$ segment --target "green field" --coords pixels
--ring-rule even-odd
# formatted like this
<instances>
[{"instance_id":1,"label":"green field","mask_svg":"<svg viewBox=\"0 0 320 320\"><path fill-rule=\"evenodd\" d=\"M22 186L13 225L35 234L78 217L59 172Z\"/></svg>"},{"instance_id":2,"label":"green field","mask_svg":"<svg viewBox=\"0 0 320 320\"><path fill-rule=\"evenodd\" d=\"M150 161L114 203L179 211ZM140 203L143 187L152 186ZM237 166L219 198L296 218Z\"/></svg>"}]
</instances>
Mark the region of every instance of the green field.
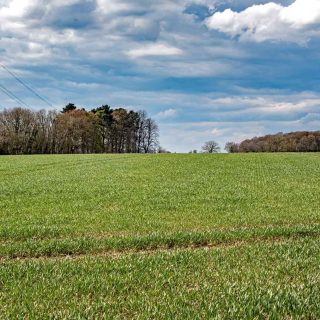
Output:
<instances>
[{"instance_id":1,"label":"green field","mask_svg":"<svg viewBox=\"0 0 320 320\"><path fill-rule=\"evenodd\" d=\"M320 154L304 154L134 155L67 155L0 157L0 319L92 318L147 319L189 318L246 319L316 319L320 317Z\"/></svg>"}]
</instances>

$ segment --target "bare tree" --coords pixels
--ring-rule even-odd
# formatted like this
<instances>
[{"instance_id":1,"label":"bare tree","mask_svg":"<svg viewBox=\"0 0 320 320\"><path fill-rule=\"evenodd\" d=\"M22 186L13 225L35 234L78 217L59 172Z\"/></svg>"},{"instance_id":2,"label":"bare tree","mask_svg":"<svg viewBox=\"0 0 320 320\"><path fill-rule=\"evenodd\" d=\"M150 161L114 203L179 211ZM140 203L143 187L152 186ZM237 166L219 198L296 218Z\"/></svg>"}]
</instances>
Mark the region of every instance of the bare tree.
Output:
<instances>
[{"instance_id":1,"label":"bare tree","mask_svg":"<svg viewBox=\"0 0 320 320\"><path fill-rule=\"evenodd\" d=\"M145 111L138 111L138 117L137 130L136 145L136 149L138 153L142 153L143 151L143 142L144 136L145 130L144 132L145 127L146 119L147 121L147 116Z\"/></svg>"},{"instance_id":2,"label":"bare tree","mask_svg":"<svg viewBox=\"0 0 320 320\"><path fill-rule=\"evenodd\" d=\"M48 153L54 153L55 124L55 120L57 116L57 111L51 111L41 110L35 113L36 129L36 133L34 141L33 149L33 153L47 154Z\"/></svg>"},{"instance_id":3,"label":"bare tree","mask_svg":"<svg viewBox=\"0 0 320 320\"><path fill-rule=\"evenodd\" d=\"M202 150L206 153L218 153L220 151L220 147L219 147L218 143L212 140L213 141L208 141L202 146Z\"/></svg>"},{"instance_id":4,"label":"bare tree","mask_svg":"<svg viewBox=\"0 0 320 320\"><path fill-rule=\"evenodd\" d=\"M62 113L57 116L55 129L56 131L56 153L91 153L99 151L99 138L98 119L93 113L89 113L85 111L79 110L76 110Z\"/></svg>"},{"instance_id":5,"label":"bare tree","mask_svg":"<svg viewBox=\"0 0 320 320\"><path fill-rule=\"evenodd\" d=\"M143 138L143 149L144 153L155 153L158 146L158 142L159 132L158 127L154 120L147 118L145 122Z\"/></svg>"},{"instance_id":6,"label":"bare tree","mask_svg":"<svg viewBox=\"0 0 320 320\"><path fill-rule=\"evenodd\" d=\"M225 146L225 151L227 151L229 153L234 153L238 152L238 145L234 142L227 142Z\"/></svg>"},{"instance_id":7,"label":"bare tree","mask_svg":"<svg viewBox=\"0 0 320 320\"><path fill-rule=\"evenodd\" d=\"M24 109L20 108L15 108L11 110L5 110L0 113L0 134L3 138L1 140L4 148L6 149L5 153L12 154L17 154L32 153L32 149L35 137L37 131L35 117L34 113L29 110Z\"/></svg>"}]
</instances>

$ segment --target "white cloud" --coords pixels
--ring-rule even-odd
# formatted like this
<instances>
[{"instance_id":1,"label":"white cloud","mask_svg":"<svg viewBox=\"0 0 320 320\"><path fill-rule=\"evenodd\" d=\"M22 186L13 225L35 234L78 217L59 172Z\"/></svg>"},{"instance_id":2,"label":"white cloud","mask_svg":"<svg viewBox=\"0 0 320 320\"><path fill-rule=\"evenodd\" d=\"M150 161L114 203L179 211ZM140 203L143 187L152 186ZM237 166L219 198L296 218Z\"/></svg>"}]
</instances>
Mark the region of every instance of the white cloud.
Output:
<instances>
[{"instance_id":1,"label":"white cloud","mask_svg":"<svg viewBox=\"0 0 320 320\"><path fill-rule=\"evenodd\" d=\"M240 12L236 12L229 9L222 12L216 12L206 20L206 24L209 29L213 29L230 35L233 37L239 36L241 40L249 40L259 42L269 40L295 42L305 44L313 36L320 35L320 0L297 0L287 7L271 2L260 5L254 5Z\"/></svg>"},{"instance_id":2,"label":"white cloud","mask_svg":"<svg viewBox=\"0 0 320 320\"><path fill-rule=\"evenodd\" d=\"M4 16L9 17L20 17L24 15L28 10L29 8L33 6L34 2L35 1L25 0L12 0L12 1L3 6L2 7L0 10L0 15L4 17Z\"/></svg>"},{"instance_id":3,"label":"white cloud","mask_svg":"<svg viewBox=\"0 0 320 320\"><path fill-rule=\"evenodd\" d=\"M294 51L281 44L269 63L269 51L253 51L250 44L231 41L220 35L215 37L190 15L183 13L188 5L197 3L205 5L212 10L216 0L164 0L160 1L138 0L0 0L0 45L2 62L38 90L59 108L70 101L89 108L108 103L113 106L129 106L136 110L144 109L159 122L161 133L161 145L173 151L188 151L201 146L206 140L217 139L222 146L228 140L240 141L246 138L271 132L319 128L320 94L297 94L294 90L315 90L317 64L319 53L312 47ZM231 11L217 12L206 23L212 22L211 28L245 39L258 41L271 40L283 40L303 43L316 34L319 20L319 1L296 1L289 6L271 3L259 6L253 6L239 13ZM6 72L0 72L0 81L34 108L43 108L40 101L26 92ZM300 85L294 85L287 91L269 89L257 84L258 89L249 89L256 78L259 82L262 78L274 88L278 82L287 90L293 78ZM15 103L0 92L0 103L2 107L14 107ZM80 26L72 27L78 21ZM174 78L172 82L166 78Z\"/></svg>"},{"instance_id":4,"label":"white cloud","mask_svg":"<svg viewBox=\"0 0 320 320\"><path fill-rule=\"evenodd\" d=\"M134 4L133 3L131 4L125 1L117 0L119 1L109 0L97 0L97 9L98 11L102 11L105 14L110 14L115 12L124 11L130 10L134 8Z\"/></svg>"},{"instance_id":5,"label":"white cloud","mask_svg":"<svg viewBox=\"0 0 320 320\"><path fill-rule=\"evenodd\" d=\"M226 131L227 133L228 129L215 128L211 130L211 134L215 137L220 137L224 135Z\"/></svg>"},{"instance_id":6,"label":"white cloud","mask_svg":"<svg viewBox=\"0 0 320 320\"><path fill-rule=\"evenodd\" d=\"M292 27L301 28L307 25L313 24L320 23L320 0L296 0L292 5L283 8L280 13L280 20L292 25Z\"/></svg>"},{"instance_id":7,"label":"white cloud","mask_svg":"<svg viewBox=\"0 0 320 320\"><path fill-rule=\"evenodd\" d=\"M240 96L236 97L232 96L222 98L212 99L210 101L210 105L216 110L226 111L228 108L232 108L233 111L238 109L245 110L252 109L262 111L267 113L270 112L296 112L303 111L307 112L316 108L320 106L320 97L316 96L315 97L306 95L293 95L290 97L286 96L282 97L262 96L248 97L250 96Z\"/></svg>"},{"instance_id":8,"label":"white cloud","mask_svg":"<svg viewBox=\"0 0 320 320\"><path fill-rule=\"evenodd\" d=\"M141 48L133 49L127 51L127 55L131 57L132 58L137 58L147 56L171 56L180 55L184 52L180 49L163 43L153 43L155 44L150 44L142 46Z\"/></svg>"},{"instance_id":9,"label":"white cloud","mask_svg":"<svg viewBox=\"0 0 320 320\"><path fill-rule=\"evenodd\" d=\"M178 113L176 109L170 108L172 109L168 109L164 111L160 112L156 115L157 118L164 119L172 118L176 117Z\"/></svg>"}]
</instances>

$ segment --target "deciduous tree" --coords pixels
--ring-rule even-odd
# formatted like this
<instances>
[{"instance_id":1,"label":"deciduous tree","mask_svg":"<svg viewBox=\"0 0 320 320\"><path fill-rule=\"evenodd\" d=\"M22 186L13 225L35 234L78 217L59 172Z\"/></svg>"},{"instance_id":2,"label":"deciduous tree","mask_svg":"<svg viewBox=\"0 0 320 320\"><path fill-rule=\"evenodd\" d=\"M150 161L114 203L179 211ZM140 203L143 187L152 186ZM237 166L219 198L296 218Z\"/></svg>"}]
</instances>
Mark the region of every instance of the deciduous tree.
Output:
<instances>
[{"instance_id":1,"label":"deciduous tree","mask_svg":"<svg viewBox=\"0 0 320 320\"><path fill-rule=\"evenodd\" d=\"M220 151L220 147L219 147L218 143L212 140L211 141L207 141L202 147L203 152L208 153L218 153Z\"/></svg>"}]
</instances>

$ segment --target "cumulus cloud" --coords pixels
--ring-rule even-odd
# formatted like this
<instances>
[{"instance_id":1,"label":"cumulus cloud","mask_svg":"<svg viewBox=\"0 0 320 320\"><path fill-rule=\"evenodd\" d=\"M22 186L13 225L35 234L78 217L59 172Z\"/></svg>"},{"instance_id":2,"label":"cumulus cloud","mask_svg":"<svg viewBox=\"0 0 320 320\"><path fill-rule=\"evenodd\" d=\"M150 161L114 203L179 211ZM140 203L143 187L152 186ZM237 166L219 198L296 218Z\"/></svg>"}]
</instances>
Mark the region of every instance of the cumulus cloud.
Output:
<instances>
[{"instance_id":1,"label":"cumulus cloud","mask_svg":"<svg viewBox=\"0 0 320 320\"><path fill-rule=\"evenodd\" d=\"M217 12L207 19L205 23L209 29L213 29L228 34L233 37L239 36L241 40L247 40L261 42L266 40L295 42L305 44L311 37L320 35L320 0L297 0L289 6L285 6L272 2L258 5L254 5L240 12L236 12L230 9L221 12Z\"/></svg>"}]
</instances>

